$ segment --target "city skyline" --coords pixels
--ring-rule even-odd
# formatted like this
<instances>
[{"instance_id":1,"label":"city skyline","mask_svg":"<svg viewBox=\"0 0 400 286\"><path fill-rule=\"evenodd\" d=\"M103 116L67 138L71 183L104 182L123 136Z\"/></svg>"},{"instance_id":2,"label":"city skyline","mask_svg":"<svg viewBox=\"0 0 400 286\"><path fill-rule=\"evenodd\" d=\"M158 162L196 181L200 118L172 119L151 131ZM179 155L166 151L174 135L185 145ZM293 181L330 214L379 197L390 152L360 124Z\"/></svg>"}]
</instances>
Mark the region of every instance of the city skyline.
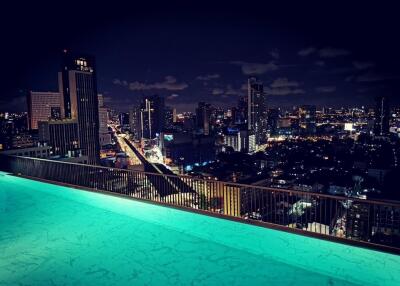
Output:
<instances>
[{"instance_id":1,"label":"city skyline","mask_svg":"<svg viewBox=\"0 0 400 286\"><path fill-rule=\"evenodd\" d=\"M63 48L96 56L98 75L98 90L103 95L108 106L124 111L143 96L158 95L165 97L166 105L175 106L178 111L194 111L198 101L204 101L223 108L235 106L239 96L246 94L246 83L249 76L257 76L264 84L270 107L288 107L294 105L311 104L319 106L374 106L374 97L385 96L395 105L399 103L397 82L399 78L397 52L399 45L392 35L398 21L392 15L390 7L379 8L366 4L361 7L354 4L346 6L330 5L329 10L314 3L299 7L293 4L284 10L284 5L273 4L253 4L243 7L221 3L210 8L205 6L196 10L188 5L178 5L173 3L168 7L160 6L152 10L143 7L114 14L103 7L96 7L91 14L86 13L90 7L82 6L82 12L93 25L80 26L75 34L63 21L75 12L67 8L55 16L55 7L49 5L44 7L34 6L31 14L17 20L5 18L17 27L13 34L6 33L9 45L2 48L2 54L11 55L4 60L9 69L2 78L6 79L0 98L0 110L5 111L26 111L25 93L29 91L57 91L58 58ZM21 43L20 37L25 36L32 40L36 38L36 44L28 49ZM55 28L46 24L52 21L56 24L59 37L52 37ZM49 15L46 21L39 18L44 14ZM17 37L20 29L22 34Z\"/></svg>"},{"instance_id":2,"label":"city skyline","mask_svg":"<svg viewBox=\"0 0 400 286\"><path fill-rule=\"evenodd\" d=\"M75 1L4 3L0 19L2 63L0 93L0 262L0 285L306 285L400 285L400 192L397 184L400 173L400 66L398 31L400 20L393 5L335 1L173 1L141 3Z\"/></svg>"}]
</instances>

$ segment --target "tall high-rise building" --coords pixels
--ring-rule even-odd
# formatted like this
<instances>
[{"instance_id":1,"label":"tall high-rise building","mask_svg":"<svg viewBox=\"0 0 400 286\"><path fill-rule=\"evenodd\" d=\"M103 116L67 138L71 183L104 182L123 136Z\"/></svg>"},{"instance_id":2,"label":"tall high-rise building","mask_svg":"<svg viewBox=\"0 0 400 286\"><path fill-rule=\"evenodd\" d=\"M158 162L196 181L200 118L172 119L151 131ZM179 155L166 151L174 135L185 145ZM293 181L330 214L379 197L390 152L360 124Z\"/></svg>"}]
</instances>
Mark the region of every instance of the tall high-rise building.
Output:
<instances>
[{"instance_id":1,"label":"tall high-rise building","mask_svg":"<svg viewBox=\"0 0 400 286\"><path fill-rule=\"evenodd\" d=\"M136 140L140 140L141 138L141 124L140 120L141 116L141 112L140 105L137 104L137 105L132 106L130 109L129 114L130 132L134 134L133 135Z\"/></svg>"},{"instance_id":2,"label":"tall high-rise building","mask_svg":"<svg viewBox=\"0 0 400 286\"><path fill-rule=\"evenodd\" d=\"M173 123L176 123L177 121L177 112L176 108L173 108Z\"/></svg>"},{"instance_id":3,"label":"tall high-rise building","mask_svg":"<svg viewBox=\"0 0 400 286\"><path fill-rule=\"evenodd\" d=\"M126 131L130 129L129 114L130 113L121 112L118 116L120 126L122 131Z\"/></svg>"},{"instance_id":4,"label":"tall high-rise building","mask_svg":"<svg viewBox=\"0 0 400 286\"><path fill-rule=\"evenodd\" d=\"M238 101L237 111L233 114L233 118L234 118L236 124L247 124L248 120L247 121L248 115L248 96L241 96Z\"/></svg>"},{"instance_id":5,"label":"tall high-rise building","mask_svg":"<svg viewBox=\"0 0 400 286\"><path fill-rule=\"evenodd\" d=\"M38 121L46 121L50 119L61 119L61 114L62 98L60 92L38 92L30 91L27 98L28 106L28 119L29 129L38 129Z\"/></svg>"},{"instance_id":6,"label":"tall high-rise building","mask_svg":"<svg viewBox=\"0 0 400 286\"><path fill-rule=\"evenodd\" d=\"M304 133L309 134L315 134L316 132L316 106L314 105L304 105L299 108L299 123L300 127Z\"/></svg>"},{"instance_id":7,"label":"tall high-rise building","mask_svg":"<svg viewBox=\"0 0 400 286\"><path fill-rule=\"evenodd\" d=\"M103 94L98 94L98 106L101 107L105 107L104 101L104 97Z\"/></svg>"},{"instance_id":8,"label":"tall high-rise building","mask_svg":"<svg viewBox=\"0 0 400 286\"><path fill-rule=\"evenodd\" d=\"M276 135L277 133L278 123L280 116L280 110L275 108L273 109L269 109L268 112L268 121L267 119L268 133L271 135Z\"/></svg>"},{"instance_id":9,"label":"tall high-rise building","mask_svg":"<svg viewBox=\"0 0 400 286\"><path fill-rule=\"evenodd\" d=\"M199 102L197 107L196 110L196 127L202 130L203 134L205 135L209 135L210 133L210 123L211 119L212 109L211 105L204 102Z\"/></svg>"},{"instance_id":10,"label":"tall high-rise building","mask_svg":"<svg viewBox=\"0 0 400 286\"><path fill-rule=\"evenodd\" d=\"M140 124L139 126L140 130L141 138L153 139L164 129L165 117L165 109L164 98L157 95L150 96L143 96L141 104L140 115L140 120L139 118Z\"/></svg>"},{"instance_id":11,"label":"tall high-rise building","mask_svg":"<svg viewBox=\"0 0 400 286\"><path fill-rule=\"evenodd\" d=\"M176 118L174 122L174 112L176 117L176 109L173 108L169 106L166 106L165 109L165 128L167 129L171 129L173 127L173 123L176 122Z\"/></svg>"},{"instance_id":12,"label":"tall high-rise building","mask_svg":"<svg viewBox=\"0 0 400 286\"><path fill-rule=\"evenodd\" d=\"M375 114L374 131L375 136L385 136L389 134L389 123L390 109L389 105L388 100L386 97L382 96L376 98Z\"/></svg>"},{"instance_id":13,"label":"tall high-rise building","mask_svg":"<svg viewBox=\"0 0 400 286\"><path fill-rule=\"evenodd\" d=\"M266 142L267 136L267 98L263 88L263 84L254 77L250 77L248 80L248 97L247 101L248 107L247 113L248 112L247 120L248 126L248 130L253 132L255 136L255 143L258 145Z\"/></svg>"},{"instance_id":14,"label":"tall high-rise building","mask_svg":"<svg viewBox=\"0 0 400 286\"><path fill-rule=\"evenodd\" d=\"M231 120L233 124L246 126L246 130L247 128L248 108L248 97L247 95L245 96L240 96L238 100L237 107L232 107L231 110Z\"/></svg>"},{"instance_id":15,"label":"tall high-rise building","mask_svg":"<svg viewBox=\"0 0 400 286\"><path fill-rule=\"evenodd\" d=\"M100 147L105 146L111 144L111 135L108 131L108 110L104 105L104 99L102 94L98 94L99 114L99 139Z\"/></svg>"},{"instance_id":16,"label":"tall high-rise building","mask_svg":"<svg viewBox=\"0 0 400 286\"><path fill-rule=\"evenodd\" d=\"M103 95L101 94L98 95L99 111L99 134L106 133L108 133L108 129L107 125L108 121L108 111L106 107L104 105Z\"/></svg>"},{"instance_id":17,"label":"tall high-rise building","mask_svg":"<svg viewBox=\"0 0 400 286\"><path fill-rule=\"evenodd\" d=\"M62 112L67 119L77 120L80 145L83 155L88 157L88 164L98 164L100 152L99 143L99 116L98 99L96 75L94 58L89 56L71 54L64 49L62 70L59 77L59 87L62 92L63 103Z\"/></svg>"}]
</instances>

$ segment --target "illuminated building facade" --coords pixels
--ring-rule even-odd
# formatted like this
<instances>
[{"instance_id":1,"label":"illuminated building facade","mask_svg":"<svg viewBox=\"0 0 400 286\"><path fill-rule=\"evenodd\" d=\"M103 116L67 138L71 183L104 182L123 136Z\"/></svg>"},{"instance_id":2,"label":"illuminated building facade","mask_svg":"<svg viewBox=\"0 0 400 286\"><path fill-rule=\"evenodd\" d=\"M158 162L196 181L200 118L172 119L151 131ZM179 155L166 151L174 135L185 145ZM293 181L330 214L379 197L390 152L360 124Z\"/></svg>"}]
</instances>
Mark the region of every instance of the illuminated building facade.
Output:
<instances>
[{"instance_id":1,"label":"illuminated building facade","mask_svg":"<svg viewBox=\"0 0 400 286\"><path fill-rule=\"evenodd\" d=\"M201 130L204 135L209 135L210 133L210 123L211 119L212 109L211 105L204 102L199 102L197 107L196 110L196 127L200 130Z\"/></svg>"},{"instance_id":2,"label":"illuminated building facade","mask_svg":"<svg viewBox=\"0 0 400 286\"><path fill-rule=\"evenodd\" d=\"M28 103L28 119L29 129L38 129L38 121L46 121L50 119L61 119L61 114L62 98L60 92L38 92L30 91L27 99Z\"/></svg>"},{"instance_id":3,"label":"illuminated building facade","mask_svg":"<svg viewBox=\"0 0 400 286\"><path fill-rule=\"evenodd\" d=\"M65 119L64 120L50 121L43 121L38 123L39 129L39 140L43 142L48 142L52 149L53 155L66 156L69 152L73 152L80 148L78 125L77 120Z\"/></svg>"},{"instance_id":4,"label":"illuminated building facade","mask_svg":"<svg viewBox=\"0 0 400 286\"><path fill-rule=\"evenodd\" d=\"M387 136L389 133L389 121L390 111L388 101L389 100L385 97L381 96L377 98L376 99L376 104L374 114L375 114L374 131L375 136Z\"/></svg>"},{"instance_id":5,"label":"illuminated building facade","mask_svg":"<svg viewBox=\"0 0 400 286\"><path fill-rule=\"evenodd\" d=\"M108 131L108 124L107 126L108 120L108 111L106 107L104 105L104 98L102 94L98 94L99 111L99 139L100 147L105 146L111 144L111 135Z\"/></svg>"},{"instance_id":6,"label":"illuminated building facade","mask_svg":"<svg viewBox=\"0 0 400 286\"><path fill-rule=\"evenodd\" d=\"M98 164L100 151L99 142L99 115L97 85L94 58L87 56L75 55L68 52L64 51L63 63L60 80L60 88L63 93L63 112L66 119L77 120L80 146L83 155L88 157L88 164Z\"/></svg>"},{"instance_id":7,"label":"illuminated building facade","mask_svg":"<svg viewBox=\"0 0 400 286\"><path fill-rule=\"evenodd\" d=\"M159 134L160 134L164 127L165 119L165 107L164 98L157 95L150 96L144 96L142 100L139 120L140 122L139 126L140 130L141 138L153 139Z\"/></svg>"},{"instance_id":8,"label":"illuminated building facade","mask_svg":"<svg viewBox=\"0 0 400 286\"><path fill-rule=\"evenodd\" d=\"M255 136L255 143L258 145L265 143L267 138L267 101L266 94L263 88L263 84L254 77L250 77L248 80L248 116L247 120L248 126L248 130L252 132Z\"/></svg>"}]
</instances>

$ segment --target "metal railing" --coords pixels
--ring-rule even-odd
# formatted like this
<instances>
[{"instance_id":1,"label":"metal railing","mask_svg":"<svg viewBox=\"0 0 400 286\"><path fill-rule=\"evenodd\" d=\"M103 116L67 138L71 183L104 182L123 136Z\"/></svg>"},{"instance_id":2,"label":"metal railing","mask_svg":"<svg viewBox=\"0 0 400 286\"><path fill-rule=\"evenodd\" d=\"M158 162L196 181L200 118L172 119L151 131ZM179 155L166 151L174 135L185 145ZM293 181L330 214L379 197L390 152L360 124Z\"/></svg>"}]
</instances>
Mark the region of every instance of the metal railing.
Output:
<instances>
[{"instance_id":1,"label":"metal railing","mask_svg":"<svg viewBox=\"0 0 400 286\"><path fill-rule=\"evenodd\" d=\"M129 170L87 165L34 158L0 155L0 170L20 175L101 191L105 191L121 195L189 209L246 222L275 227L300 233L354 243L358 241L362 245L393 250L400 253L400 203L366 200L315 193L279 189L201 179L185 176L166 175Z\"/></svg>"}]
</instances>

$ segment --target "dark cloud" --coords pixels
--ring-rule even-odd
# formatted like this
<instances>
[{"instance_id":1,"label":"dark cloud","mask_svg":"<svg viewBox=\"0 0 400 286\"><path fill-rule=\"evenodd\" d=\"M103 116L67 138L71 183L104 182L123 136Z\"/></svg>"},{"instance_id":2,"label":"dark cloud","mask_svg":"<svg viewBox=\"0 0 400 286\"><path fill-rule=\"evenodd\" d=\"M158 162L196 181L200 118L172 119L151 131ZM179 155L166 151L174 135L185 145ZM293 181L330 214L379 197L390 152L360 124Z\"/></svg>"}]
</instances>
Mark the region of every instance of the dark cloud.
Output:
<instances>
[{"instance_id":1,"label":"dark cloud","mask_svg":"<svg viewBox=\"0 0 400 286\"><path fill-rule=\"evenodd\" d=\"M339 67L329 70L328 73L336 75L339 75L351 73L356 71L355 67L351 66L346 66L342 67Z\"/></svg>"},{"instance_id":2,"label":"dark cloud","mask_svg":"<svg viewBox=\"0 0 400 286\"><path fill-rule=\"evenodd\" d=\"M18 96L9 101L7 100L0 100L0 105L2 109L1 111L15 110L18 111L25 111L27 107L27 105L26 96L22 95L23 96Z\"/></svg>"},{"instance_id":3,"label":"dark cloud","mask_svg":"<svg viewBox=\"0 0 400 286\"><path fill-rule=\"evenodd\" d=\"M350 79L349 81L353 80L353 79L357 82L377 82L384 81L395 80L400 79L400 75L382 75L370 72L362 75L359 75Z\"/></svg>"},{"instance_id":4,"label":"dark cloud","mask_svg":"<svg viewBox=\"0 0 400 286\"><path fill-rule=\"evenodd\" d=\"M166 100L171 100L175 99L179 97L179 95L174 93L175 94L172 94L166 97L168 99Z\"/></svg>"},{"instance_id":5,"label":"dark cloud","mask_svg":"<svg viewBox=\"0 0 400 286\"><path fill-rule=\"evenodd\" d=\"M271 83L271 88L275 88L290 87L298 87L299 85L299 83L295 81L290 81L286 78L284 76L273 81L272 85Z\"/></svg>"},{"instance_id":6,"label":"dark cloud","mask_svg":"<svg viewBox=\"0 0 400 286\"><path fill-rule=\"evenodd\" d=\"M219 74L209 74L205 75L200 75L196 77L196 80L208 81L213 79L217 79L221 77L220 76Z\"/></svg>"},{"instance_id":7,"label":"dark cloud","mask_svg":"<svg viewBox=\"0 0 400 286\"><path fill-rule=\"evenodd\" d=\"M234 95L238 96L239 95L244 95L243 90L239 89L236 89L231 86L232 85L227 85L225 92L226 95Z\"/></svg>"},{"instance_id":8,"label":"dark cloud","mask_svg":"<svg viewBox=\"0 0 400 286\"><path fill-rule=\"evenodd\" d=\"M318 50L314 47L309 47L299 51L298 54L299 55L303 57L308 56L315 53L318 53L319 57L324 58L331 58L339 56L345 56L351 54L351 52L347 50L343 49L334 48L330 47L326 47Z\"/></svg>"},{"instance_id":9,"label":"dark cloud","mask_svg":"<svg viewBox=\"0 0 400 286\"><path fill-rule=\"evenodd\" d=\"M347 50L343 49L334 48L330 47L326 47L319 50L318 53L321 58L331 58L341 56L346 56L351 54L351 52Z\"/></svg>"},{"instance_id":10,"label":"dark cloud","mask_svg":"<svg viewBox=\"0 0 400 286\"><path fill-rule=\"evenodd\" d=\"M212 94L214 95L221 96L225 98L232 96L235 96L244 95L244 91L240 88L241 89L232 88L234 87L230 84L229 84L225 87L227 88L215 88L212 90Z\"/></svg>"},{"instance_id":11,"label":"dark cloud","mask_svg":"<svg viewBox=\"0 0 400 286\"><path fill-rule=\"evenodd\" d=\"M307 56L316 52L316 48L312 47L308 47L308 48L303 49L298 52L298 56L299 55L304 57L305 56Z\"/></svg>"},{"instance_id":12,"label":"dark cloud","mask_svg":"<svg viewBox=\"0 0 400 286\"><path fill-rule=\"evenodd\" d=\"M363 70L371 68L375 66L375 64L371 62L362 62L354 61L353 64L354 67L359 70Z\"/></svg>"},{"instance_id":13,"label":"dark cloud","mask_svg":"<svg viewBox=\"0 0 400 286\"><path fill-rule=\"evenodd\" d=\"M145 83L137 81L132 82L128 83L126 81L122 81L118 79L114 79L113 83L116 85L126 86L131 90L135 91L152 90L163 89L172 91L183 90L187 88L188 84L184 82L180 83L178 83L176 78L173 76L166 76L164 80L165 81L159 82L149 83Z\"/></svg>"},{"instance_id":14,"label":"dark cloud","mask_svg":"<svg viewBox=\"0 0 400 286\"><path fill-rule=\"evenodd\" d=\"M359 93L364 93L369 91L369 89L364 87L360 87L362 88L358 88L356 91Z\"/></svg>"},{"instance_id":15,"label":"dark cloud","mask_svg":"<svg viewBox=\"0 0 400 286\"><path fill-rule=\"evenodd\" d=\"M335 91L336 91L336 86L322 86L320 87L316 87L315 90L316 92L321 93L331 93Z\"/></svg>"},{"instance_id":16,"label":"dark cloud","mask_svg":"<svg viewBox=\"0 0 400 286\"><path fill-rule=\"evenodd\" d=\"M246 75L260 75L270 71L273 71L278 69L278 65L276 64L272 61L268 63L256 63L252 62L236 61L232 61L231 64L240 66L243 74Z\"/></svg>"},{"instance_id":17,"label":"dark cloud","mask_svg":"<svg viewBox=\"0 0 400 286\"><path fill-rule=\"evenodd\" d=\"M273 51L269 51L271 52L269 53L272 58L276 60L280 58L280 54L278 50L271 50Z\"/></svg>"},{"instance_id":18,"label":"dark cloud","mask_svg":"<svg viewBox=\"0 0 400 286\"><path fill-rule=\"evenodd\" d=\"M215 95L219 95L224 94L224 90L221 88L215 88L212 90L212 94Z\"/></svg>"},{"instance_id":19,"label":"dark cloud","mask_svg":"<svg viewBox=\"0 0 400 286\"><path fill-rule=\"evenodd\" d=\"M125 80L121 81L120 79L114 79L113 82L113 84L118 85L124 86L128 86L128 82Z\"/></svg>"},{"instance_id":20,"label":"dark cloud","mask_svg":"<svg viewBox=\"0 0 400 286\"><path fill-rule=\"evenodd\" d=\"M298 94L304 94L305 92L303 89L297 88L284 87L272 88L267 87L263 90L265 90L266 94L273 95L280 95L285 96L283 95Z\"/></svg>"}]
</instances>

